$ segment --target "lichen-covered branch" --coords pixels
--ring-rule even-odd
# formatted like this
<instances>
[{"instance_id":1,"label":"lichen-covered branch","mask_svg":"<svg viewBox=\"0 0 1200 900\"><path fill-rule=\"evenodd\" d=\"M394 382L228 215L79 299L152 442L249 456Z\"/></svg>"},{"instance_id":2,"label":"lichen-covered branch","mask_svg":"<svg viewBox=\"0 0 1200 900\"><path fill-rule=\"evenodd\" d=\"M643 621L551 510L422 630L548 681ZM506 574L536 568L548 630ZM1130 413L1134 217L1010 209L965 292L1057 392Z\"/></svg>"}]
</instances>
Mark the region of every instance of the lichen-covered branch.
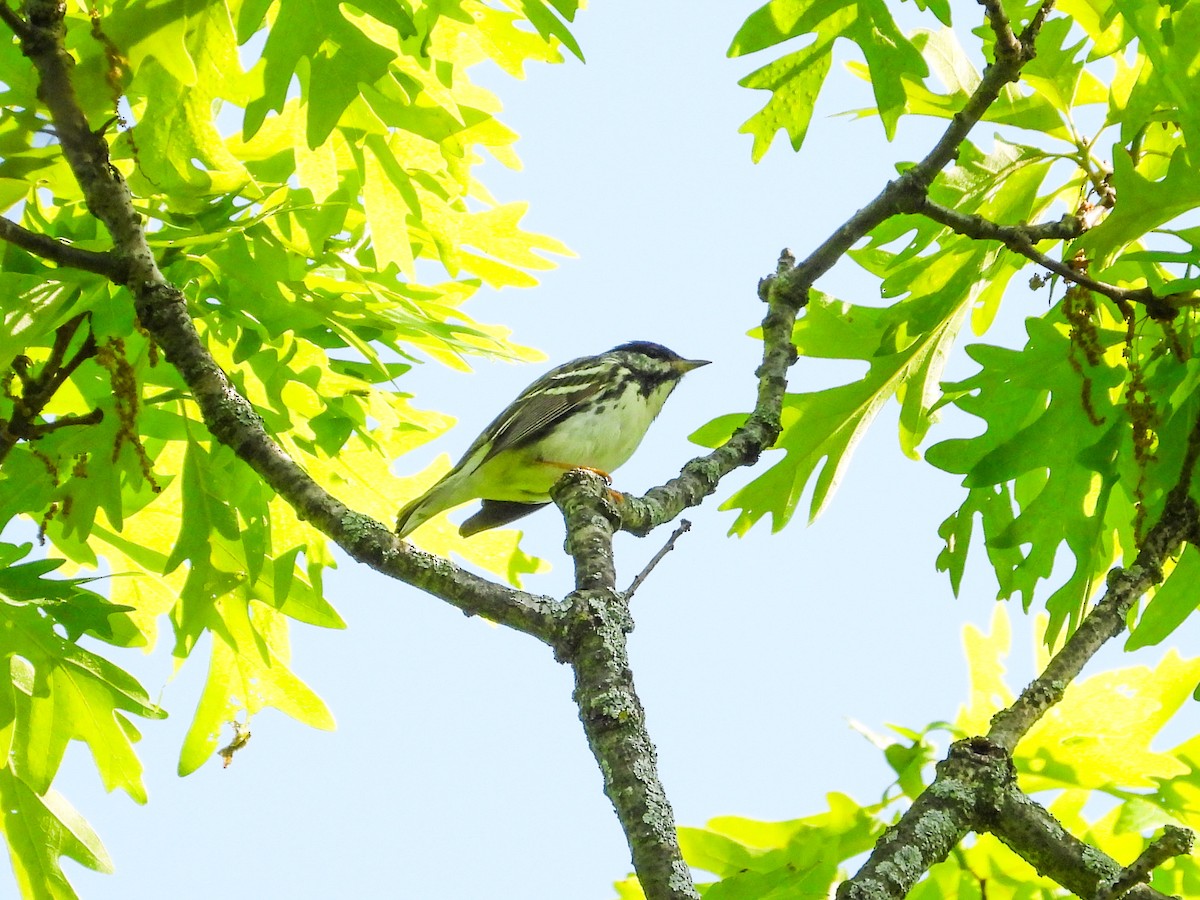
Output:
<instances>
[{"instance_id":1,"label":"lichen-covered branch","mask_svg":"<svg viewBox=\"0 0 1200 900\"><path fill-rule=\"evenodd\" d=\"M1147 895L1147 891L1137 889L1152 876L1153 870L1171 858L1191 854L1196 838L1191 831L1176 826L1166 825L1161 835L1149 844L1143 852L1117 875L1096 892L1093 900L1120 900L1126 896L1141 897Z\"/></svg>"},{"instance_id":2,"label":"lichen-covered branch","mask_svg":"<svg viewBox=\"0 0 1200 900\"><path fill-rule=\"evenodd\" d=\"M953 745L946 759L939 763L935 780L915 801L906 814L880 838L867 861L854 877L838 885L837 900L879 900L883 898L903 898L933 865L943 860L971 829L970 825L977 817L977 810L999 794L1014 777L1011 760L983 741L967 740Z\"/></svg>"},{"instance_id":3,"label":"lichen-covered branch","mask_svg":"<svg viewBox=\"0 0 1200 900\"><path fill-rule=\"evenodd\" d=\"M1119 879L1123 871L1121 865L1102 852L1073 836L1043 807L1019 791L1014 783L1000 796L994 819L987 829L1011 849L1036 868L1039 873L1050 878L1080 897L1098 899L1097 894ZM1124 896L1133 900L1169 900L1168 896L1145 885L1130 884Z\"/></svg>"},{"instance_id":4,"label":"lichen-covered branch","mask_svg":"<svg viewBox=\"0 0 1200 900\"><path fill-rule=\"evenodd\" d=\"M797 313L807 302L807 293L800 299L782 296L774 289L778 275L791 270L795 259L786 249L780 257L776 275L760 284L760 296L767 304L767 312L763 322L763 360L756 372L758 383L756 405L753 413L725 444L707 455L696 458L685 464L679 476L639 498L625 497L620 508L622 529L642 536L659 525L672 520L685 509L696 506L707 496L715 491L722 478L739 467L754 464L764 450L772 446L780 433L780 417L787 386L787 370L796 360L796 352L790 340Z\"/></svg>"},{"instance_id":5,"label":"lichen-covered branch","mask_svg":"<svg viewBox=\"0 0 1200 900\"><path fill-rule=\"evenodd\" d=\"M625 831L638 879L647 897L657 900L698 900L698 895L678 843L673 811L658 775L656 752L645 724L645 714L634 685L627 652L627 636L634 626L626 597L616 590L612 535L621 518L602 479L589 471L569 472L554 489L554 498L562 510L567 526L566 550L574 560L576 590L569 596L570 611L561 621L561 631L555 645L558 658L572 666L575 674L574 696L588 742L604 777L604 788Z\"/></svg>"}]
</instances>

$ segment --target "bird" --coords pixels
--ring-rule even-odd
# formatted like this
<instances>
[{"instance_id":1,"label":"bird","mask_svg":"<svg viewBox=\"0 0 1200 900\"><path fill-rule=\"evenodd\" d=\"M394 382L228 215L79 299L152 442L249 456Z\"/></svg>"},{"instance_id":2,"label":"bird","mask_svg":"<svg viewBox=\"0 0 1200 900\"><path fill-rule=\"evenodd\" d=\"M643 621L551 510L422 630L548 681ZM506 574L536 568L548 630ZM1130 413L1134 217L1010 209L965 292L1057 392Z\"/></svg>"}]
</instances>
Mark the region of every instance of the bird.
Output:
<instances>
[{"instance_id":1,"label":"bird","mask_svg":"<svg viewBox=\"0 0 1200 900\"><path fill-rule=\"evenodd\" d=\"M683 375L710 362L683 358L663 345L647 341L631 341L597 355L577 358L548 371L525 389L477 437L460 460L444 477L398 512L396 532L403 539L432 517L474 499L482 499L482 508L463 522L458 531L464 538L514 521L550 503L550 490L566 471L583 468L596 472L609 480L609 474L629 459Z\"/></svg>"}]
</instances>

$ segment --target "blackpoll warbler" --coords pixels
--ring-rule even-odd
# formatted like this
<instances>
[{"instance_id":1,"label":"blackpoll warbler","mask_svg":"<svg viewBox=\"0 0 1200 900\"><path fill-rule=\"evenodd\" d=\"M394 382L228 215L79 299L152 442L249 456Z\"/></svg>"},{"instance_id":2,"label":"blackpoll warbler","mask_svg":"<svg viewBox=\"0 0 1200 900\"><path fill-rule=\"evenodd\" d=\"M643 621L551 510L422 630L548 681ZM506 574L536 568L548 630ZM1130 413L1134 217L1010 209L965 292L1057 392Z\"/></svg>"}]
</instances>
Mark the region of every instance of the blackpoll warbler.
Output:
<instances>
[{"instance_id":1,"label":"blackpoll warbler","mask_svg":"<svg viewBox=\"0 0 1200 900\"><path fill-rule=\"evenodd\" d=\"M399 511L396 533L405 537L431 517L475 498L483 499L481 510L466 520L459 530L464 537L511 522L549 503L549 490L568 469L587 468L606 475L628 460L682 376L709 361L684 359L660 344L635 340L598 355L578 358L549 371L523 391L476 439L456 466L431 488Z\"/></svg>"}]
</instances>

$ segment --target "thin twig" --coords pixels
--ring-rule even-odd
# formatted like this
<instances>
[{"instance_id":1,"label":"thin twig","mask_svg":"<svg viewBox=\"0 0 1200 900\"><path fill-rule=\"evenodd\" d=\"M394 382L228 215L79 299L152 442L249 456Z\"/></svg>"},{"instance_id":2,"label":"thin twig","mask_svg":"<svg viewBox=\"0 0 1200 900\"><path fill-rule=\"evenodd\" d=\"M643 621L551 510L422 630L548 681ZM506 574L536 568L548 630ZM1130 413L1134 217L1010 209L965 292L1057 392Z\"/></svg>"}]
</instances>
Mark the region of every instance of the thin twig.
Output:
<instances>
[{"instance_id":1,"label":"thin twig","mask_svg":"<svg viewBox=\"0 0 1200 900\"><path fill-rule=\"evenodd\" d=\"M626 602L632 599L633 595L661 560L673 549L678 538L691 529L691 522L686 519L681 519L679 524L665 544L651 559L640 573L634 579L624 594Z\"/></svg>"},{"instance_id":2,"label":"thin twig","mask_svg":"<svg viewBox=\"0 0 1200 900\"><path fill-rule=\"evenodd\" d=\"M1176 826L1166 825L1162 835L1148 845L1133 863L1122 870L1118 878L1098 891L1094 900L1118 900L1130 892L1135 886L1149 881L1154 869L1170 858L1190 854L1194 843L1194 835L1191 831Z\"/></svg>"},{"instance_id":3,"label":"thin twig","mask_svg":"<svg viewBox=\"0 0 1200 900\"><path fill-rule=\"evenodd\" d=\"M1173 318L1180 311L1170 304L1169 298L1156 295L1149 287L1129 289L1097 281L1079 268L1051 257L1037 250L1034 245L1041 240L1053 239L1070 240L1083 232L1083 226L1077 217L1068 215L1058 222L1036 226L1022 225L1003 225L977 215L963 214L925 198L914 211L967 237L980 240L994 240L1003 243L1006 247L1071 282L1108 297L1118 303L1135 303L1143 305L1154 318Z\"/></svg>"},{"instance_id":4,"label":"thin twig","mask_svg":"<svg viewBox=\"0 0 1200 900\"><path fill-rule=\"evenodd\" d=\"M22 437L31 440L39 438L53 431L66 427L100 424L104 417L103 409L97 408L84 415L76 415L70 414L61 416L52 421L30 425Z\"/></svg>"},{"instance_id":5,"label":"thin twig","mask_svg":"<svg viewBox=\"0 0 1200 900\"><path fill-rule=\"evenodd\" d=\"M1003 225L976 214L960 213L927 198L918 212L965 236L983 240L996 240L1007 244L1011 241L1035 244L1045 240L1071 240L1081 235L1086 230L1080 216L1067 214L1057 221L1034 224Z\"/></svg>"},{"instance_id":6,"label":"thin twig","mask_svg":"<svg viewBox=\"0 0 1200 900\"><path fill-rule=\"evenodd\" d=\"M1017 38L1027 59L1032 59L1036 54L1036 40L1049 15L1054 10L1055 0L1043 0L1037 11Z\"/></svg>"},{"instance_id":7,"label":"thin twig","mask_svg":"<svg viewBox=\"0 0 1200 900\"><path fill-rule=\"evenodd\" d=\"M29 35L29 27L27 22L21 18L19 14L11 8L5 0L0 0L0 20L7 24L17 37L23 40Z\"/></svg>"},{"instance_id":8,"label":"thin twig","mask_svg":"<svg viewBox=\"0 0 1200 900\"><path fill-rule=\"evenodd\" d=\"M87 313L81 313L57 328L49 356L36 376L30 375L29 366L33 364L27 357L21 356L14 359L11 368L21 382L21 396L14 398L11 420L0 420L0 465L4 462L19 440L34 440L61 427L96 424L103 420L103 411L96 409L84 415L64 415L49 423L40 423L36 421L62 385L79 366L96 353L96 342L90 329L80 348L68 362L63 363L67 351L79 328L87 319Z\"/></svg>"}]
</instances>

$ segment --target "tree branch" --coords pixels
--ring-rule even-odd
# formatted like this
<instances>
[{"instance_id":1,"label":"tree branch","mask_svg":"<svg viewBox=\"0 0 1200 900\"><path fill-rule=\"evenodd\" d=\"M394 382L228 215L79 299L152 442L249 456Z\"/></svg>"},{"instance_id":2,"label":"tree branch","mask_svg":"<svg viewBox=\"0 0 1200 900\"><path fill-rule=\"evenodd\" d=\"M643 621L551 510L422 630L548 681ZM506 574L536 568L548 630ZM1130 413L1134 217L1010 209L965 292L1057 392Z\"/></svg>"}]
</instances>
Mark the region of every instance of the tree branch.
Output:
<instances>
[{"instance_id":1,"label":"tree branch","mask_svg":"<svg viewBox=\"0 0 1200 900\"><path fill-rule=\"evenodd\" d=\"M572 605L555 648L559 659L570 664L575 672L575 699L587 739L604 778L604 788L624 829L640 884L647 897L657 900L695 900L699 898L678 842L673 811L657 772L657 755L645 724L645 713L635 689L627 652L627 636L634 626L626 597L616 590L612 538L614 526L621 522L603 478L582 469L565 474L551 493L564 514L567 530L566 550L574 560L576 589L567 600Z\"/></svg>"},{"instance_id":2,"label":"tree branch","mask_svg":"<svg viewBox=\"0 0 1200 900\"><path fill-rule=\"evenodd\" d=\"M1120 900L1122 897L1144 895L1146 891L1135 891L1136 887L1149 880L1154 869L1171 858L1191 854L1194 844L1194 835L1188 830L1167 824L1161 836L1149 844L1136 860L1120 872L1116 878L1096 892L1094 900Z\"/></svg>"},{"instance_id":3,"label":"tree branch","mask_svg":"<svg viewBox=\"0 0 1200 900\"><path fill-rule=\"evenodd\" d=\"M1033 59L1036 55L1036 42L1041 30L1053 9L1055 5L1055 0L1043 0L1027 25L1018 36L1018 41L1021 47L1022 55L1026 61ZM999 0L992 0L988 8L993 5L997 8L1001 7Z\"/></svg>"},{"instance_id":4,"label":"tree branch","mask_svg":"<svg viewBox=\"0 0 1200 900\"><path fill-rule=\"evenodd\" d=\"M1051 257L1036 249L1035 244L1041 240L1054 239L1069 240L1083 233L1083 226L1077 216L1066 215L1059 221L1038 226L1020 225L1001 225L977 215L967 215L936 203L925 197L914 211L949 228L955 232L974 239L999 241L1008 248L1067 280L1107 297L1118 303L1137 303L1145 306L1150 315L1157 319L1170 319L1178 315L1180 310L1170 304L1171 295L1160 297L1149 287L1128 289L1098 281L1079 268Z\"/></svg>"},{"instance_id":5,"label":"tree branch","mask_svg":"<svg viewBox=\"0 0 1200 900\"><path fill-rule=\"evenodd\" d=\"M1049 811L1021 792L1013 782L1003 794L996 807L996 817L986 828L1006 845L1036 868L1039 873L1052 879L1081 898L1092 898L1108 884L1118 879L1123 871L1121 865L1110 857L1067 832ZM1145 885L1130 886L1125 896L1134 900L1171 900L1168 896Z\"/></svg>"},{"instance_id":6,"label":"tree branch","mask_svg":"<svg viewBox=\"0 0 1200 900\"><path fill-rule=\"evenodd\" d=\"M921 877L935 864L944 859L969 831L978 809L997 798L1016 775L1010 759L985 741L970 739L953 744L945 761L938 763L934 782L918 796L904 816L880 838L867 861L853 877L838 886L836 900L876 900L905 897Z\"/></svg>"},{"instance_id":7,"label":"tree branch","mask_svg":"<svg viewBox=\"0 0 1200 900\"><path fill-rule=\"evenodd\" d=\"M643 535L678 516L684 509L696 506L707 496L715 491L722 478L740 467L754 464L764 450L773 445L780 432L780 417L787 386L787 369L798 359L791 338L798 311L807 303L807 289L800 299L777 291L779 275L792 270L795 261L790 251L784 250L780 257L776 275L760 283L759 294L769 307L763 322L763 360L756 372L758 383L755 409L746 422L717 450L687 462L677 477L637 498L625 495L620 505L621 529Z\"/></svg>"},{"instance_id":8,"label":"tree branch","mask_svg":"<svg viewBox=\"0 0 1200 900\"><path fill-rule=\"evenodd\" d=\"M987 22L993 33L996 40L996 58L998 62L1002 60L1009 61L1019 59L1022 53L1022 43L1013 30L1007 14L1000 0L979 0L980 4L984 9Z\"/></svg>"},{"instance_id":9,"label":"tree branch","mask_svg":"<svg viewBox=\"0 0 1200 900\"><path fill-rule=\"evenodd\" d=\"M18 38L24 40L28 34L28 24L23 18L8 5L7 0L0 0L0 18L13 32Z\"/></svg>"},{"instance_id":10,"label":"tree branch","mask_svg":"<svg viewBox=\"0 0 1200 900\"><path fill-rule=\"evenodd\" d=\"M128 268L122 260L110 252L97 252L75 247L58 239L31 231L5 217L0 217L0 239L19 247L38 257L51 261L61 266L79 269L100 275L118 284L124 284L128 276Z\"/></svg>"},{"instance_id":11,"label":"tree branch","mask_svg":"<svg viewBox=\"0 0 1200 900\"><path fill-rule=\"evenodd\" d=\"M13 415L8 421L0 419L0 466L5 461L18 441L35 439L53 430L69 426L95 424L102 420L103 414L99 408L81 416L63 416L50 423L37 423L46 406L69 376L86 360L96 354L96 343L90 329L80 348L71 359L64 364L65 353L87 315L81 313L59 327L48 358L42 365L37 376L31 376L28 371L29 359L20 357L13 362L12 370L21 382L21 396L13 398Z\"/></svg>"}]
</instances>

